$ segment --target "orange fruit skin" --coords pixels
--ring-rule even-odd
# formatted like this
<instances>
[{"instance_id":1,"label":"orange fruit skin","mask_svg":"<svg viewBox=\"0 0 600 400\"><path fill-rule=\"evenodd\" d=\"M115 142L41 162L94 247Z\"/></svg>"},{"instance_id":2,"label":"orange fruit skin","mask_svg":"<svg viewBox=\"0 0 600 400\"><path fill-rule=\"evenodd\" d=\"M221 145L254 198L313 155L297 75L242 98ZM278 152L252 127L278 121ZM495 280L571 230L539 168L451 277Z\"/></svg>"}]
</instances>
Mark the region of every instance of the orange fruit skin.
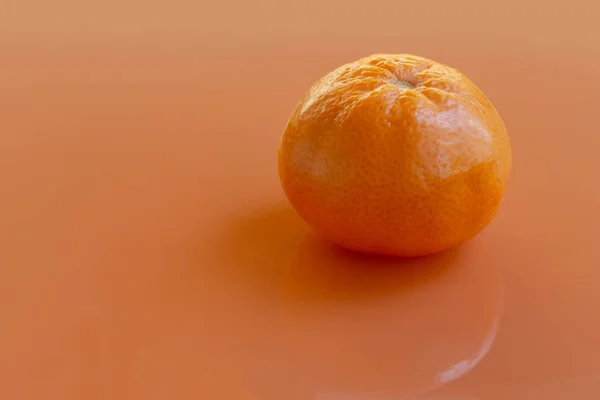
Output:
<instances>
[{"instance_id":1,"label":"orange fruit skin","mask_svg":"<svg viewBox=\"0 0 600 400\"><path fill-rule=\"evenodd\" d=\"M409 257L428 255L458 246L476 235L491 222L499 207L507 184L512 162L510 143L504 124L491 102L474 83L455 69L415 55L376 54L336 68L313 85L295 108L282 134L278 156L278 171L285 194L299 215L321 236L345 248L362 252Z\"/></svg>"}]
</instances>

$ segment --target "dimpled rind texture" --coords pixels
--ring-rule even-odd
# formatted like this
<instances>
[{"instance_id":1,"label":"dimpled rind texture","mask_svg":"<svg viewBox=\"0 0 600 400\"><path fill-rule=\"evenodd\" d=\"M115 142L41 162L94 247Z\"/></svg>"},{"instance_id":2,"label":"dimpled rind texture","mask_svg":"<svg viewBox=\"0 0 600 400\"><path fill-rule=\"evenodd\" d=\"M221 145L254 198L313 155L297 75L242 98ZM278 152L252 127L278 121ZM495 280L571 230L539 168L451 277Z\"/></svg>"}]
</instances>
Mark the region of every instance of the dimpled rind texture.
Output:
<instances>
[{"instance_id":1,"label":"dimpled rind texture","mask_svg":"<svg viewBox=\"0 0 600 400\"><path fill-rule=\"evenodd\" d=\"M339 67L325 76L313 86L295 108L282 135L278 157L279 174L285 194L299 215L321 236L343 247L362 252L409 257L427 255L455 247L472 238L490 223L497 211L507 184L512 161L509 139L503 122L489 99L464 75L455 69L415 55L376 54Z\"/></svg>"}]
</instances>

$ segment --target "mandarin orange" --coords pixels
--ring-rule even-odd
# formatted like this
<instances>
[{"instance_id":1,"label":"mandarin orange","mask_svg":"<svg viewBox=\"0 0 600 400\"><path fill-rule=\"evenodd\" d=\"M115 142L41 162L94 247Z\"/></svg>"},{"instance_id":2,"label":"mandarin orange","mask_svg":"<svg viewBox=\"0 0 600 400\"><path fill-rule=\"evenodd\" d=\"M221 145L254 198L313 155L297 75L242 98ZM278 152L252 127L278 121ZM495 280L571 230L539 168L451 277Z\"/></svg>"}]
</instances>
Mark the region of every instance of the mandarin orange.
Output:
<instances>
[{"instance_id":1,"label":"mandarin orange","mask_svg":"<svg viewBox=\"0 0 600 400\"><path fill-rule=\"evenodd\" d=\"M295 108L282 135L278 156L278 170L285 194L299 215L321 236L343 247L363 252L409 257L426 255L456 247L475 236L489 224L497 212L506 188L512 161L510 143L505 126L493 104L469 78L454 68L414 55L375 54L337 68L314 84Z\"/></svg>"}]
</instances>

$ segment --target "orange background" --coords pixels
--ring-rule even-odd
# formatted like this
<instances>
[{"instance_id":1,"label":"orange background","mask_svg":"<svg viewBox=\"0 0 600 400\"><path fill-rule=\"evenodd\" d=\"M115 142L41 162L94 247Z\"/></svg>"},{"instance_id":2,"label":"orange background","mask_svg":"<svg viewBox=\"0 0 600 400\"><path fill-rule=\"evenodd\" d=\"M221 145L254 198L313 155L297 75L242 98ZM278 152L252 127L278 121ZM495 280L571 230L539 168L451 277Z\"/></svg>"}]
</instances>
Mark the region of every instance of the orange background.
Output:
<instances>
[{"instance_id":1,"label":"orange background","mask_svg":"<svg viewBox=\"0 0 600 400\"><path fill-rule=\"evenodd\" d=\"M283 1L159 2L2 1L0 17L0 399L214 399L295 400L470 399L487 400L593 398L598 397L600 314L598 238L600 234L599 156L600 49L597 1L417 2ZM457 251L411 262L353 255L331 248L311 236L286 203L278 181L275 159L279 136L295 103L314 81L338 65L375 52L411 52L454 66L472 78L495 104L510 131L514 160L510 185L498 217L480 236Z\"/></svg>"}]
</instances>

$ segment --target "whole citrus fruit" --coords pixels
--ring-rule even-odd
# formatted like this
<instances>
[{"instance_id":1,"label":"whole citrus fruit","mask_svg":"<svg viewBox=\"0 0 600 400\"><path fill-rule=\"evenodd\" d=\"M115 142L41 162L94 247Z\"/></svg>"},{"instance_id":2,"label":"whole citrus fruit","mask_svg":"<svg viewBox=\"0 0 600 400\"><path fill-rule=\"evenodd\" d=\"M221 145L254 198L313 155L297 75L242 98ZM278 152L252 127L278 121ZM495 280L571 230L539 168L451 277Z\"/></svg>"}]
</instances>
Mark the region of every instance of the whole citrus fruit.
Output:
<instances>
[{"instance_id":1,"label":"whole citrus fruit","mask_svg":"<svg viewBox=\"0 0 600 400\"><path fill-rule=\"evenodd\" d=\"M346 248L364 252L403 256L422 256L455 247L477 235L494 218L505 190L512 162L510 145L505 126L491 102L471 80L455 69L418 56L376 54L339 67L314 84L294 110L282 135L278 157L279 174L284 191L295 210L318 234Z\"/></svg>"}]
</instances>

